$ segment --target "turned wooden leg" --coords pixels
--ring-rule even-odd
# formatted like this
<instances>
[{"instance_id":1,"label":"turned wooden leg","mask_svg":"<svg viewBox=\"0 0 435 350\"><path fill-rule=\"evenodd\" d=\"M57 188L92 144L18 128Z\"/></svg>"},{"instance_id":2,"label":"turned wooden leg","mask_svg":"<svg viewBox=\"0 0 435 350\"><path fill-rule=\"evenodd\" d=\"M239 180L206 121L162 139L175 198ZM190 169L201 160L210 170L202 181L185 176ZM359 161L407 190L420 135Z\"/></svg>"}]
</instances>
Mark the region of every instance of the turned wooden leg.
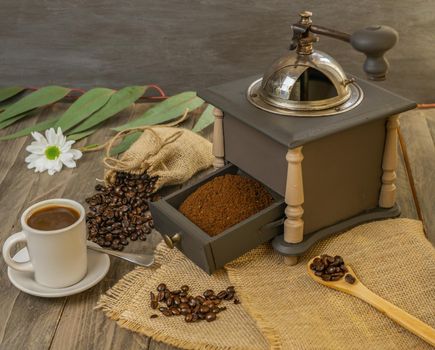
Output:
<instances>
[{"instance_id":1,"label":"turned wooden leg","mask_svg":"<svg viewBox=\"0 0 435 350\"><path fill-rule=\"evenodd\" d=\"M383 208L390 208L394 206L396 201L396 185L395 187L397 160L397 148L398 134L397 130L399 125L398 115L389 117L386 128L386 137L383 157L382 170L383 168L382 185L379 200L379 206Z\"/></svg>"},{"instance_id":2,"label":"turned wooden leg","mask_svg":"<svg viewBox=\"0 0 435 350\"><path fill-rule=\"evenodd\" d=\"M215 158L213 165L215 168L219 168L225 166L224 157L224 145L223 122L223 111L215 107L213 112L215 119L214 123L213 138L213 147L212 151Z\"/></svg>"},{"instance_id":3,"label":"turned wooden leg","mask_svg":"<svg viewBox=\"0 0 435 350\"><path fill-rule=\"evenodd\" d=\"M302 219L304 211L302 205L304 202L304 196L302 174L302 162L303 158L302 151L302 147L288 150L286 157L288 163L288 167L285 198L287 206L285 210L286 219L284 223L284 241L290 243L300 243L303 239L303 235L304 223ZM285 257L285 263L289 265L294 265L298 262L298 257Z\"/></svg>"}]
</instances>

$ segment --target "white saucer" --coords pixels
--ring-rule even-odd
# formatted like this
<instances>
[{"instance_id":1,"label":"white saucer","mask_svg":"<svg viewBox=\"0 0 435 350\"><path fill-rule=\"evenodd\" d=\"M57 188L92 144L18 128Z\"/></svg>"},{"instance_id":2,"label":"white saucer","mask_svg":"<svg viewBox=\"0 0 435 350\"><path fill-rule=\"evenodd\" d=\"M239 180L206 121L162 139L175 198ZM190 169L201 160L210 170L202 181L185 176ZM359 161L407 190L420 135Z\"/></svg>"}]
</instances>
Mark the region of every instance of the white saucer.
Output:
<instances>
[{"instance_id":1,"label":"white saucer","mask_svg":"<svg viewBox=\"0 0 435 350\"><path fill-rule=\"evenodd\" d=\"M34 280L34 276L32 272L23 272L14 270L8 267L8 276L12 284L23 292L36 296L50 298L67 296L79 293L92 287L102 280L107 273L110 266L110 260L107 254L96 252L88 249L88 271L86 276L79 282L71 286L63 288L50 288L39 284ZM29 260L27 248L23 248L14 255L13 259L18 262L24 262Z\"/></svg>"}]
</instances>

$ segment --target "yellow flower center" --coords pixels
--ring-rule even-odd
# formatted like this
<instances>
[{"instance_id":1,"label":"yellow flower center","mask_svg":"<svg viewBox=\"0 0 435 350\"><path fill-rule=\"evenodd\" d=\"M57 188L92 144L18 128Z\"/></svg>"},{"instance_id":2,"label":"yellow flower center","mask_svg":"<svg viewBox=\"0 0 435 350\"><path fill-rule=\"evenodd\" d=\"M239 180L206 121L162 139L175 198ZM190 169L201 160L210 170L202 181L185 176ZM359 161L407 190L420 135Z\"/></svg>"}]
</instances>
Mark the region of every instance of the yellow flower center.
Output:
<instances>
[{"instance_id":1,"label":"yellow flower center","mask_svg":"<svg viewBox=\"0 0 435 350\"><path fill-rule=\"evenodd\" d=\"M61 152L58 146L50 146L46 148L45 151L46 158L50 160L54 160L58 158L60 156Z\"/></svg>"}]
</instances>

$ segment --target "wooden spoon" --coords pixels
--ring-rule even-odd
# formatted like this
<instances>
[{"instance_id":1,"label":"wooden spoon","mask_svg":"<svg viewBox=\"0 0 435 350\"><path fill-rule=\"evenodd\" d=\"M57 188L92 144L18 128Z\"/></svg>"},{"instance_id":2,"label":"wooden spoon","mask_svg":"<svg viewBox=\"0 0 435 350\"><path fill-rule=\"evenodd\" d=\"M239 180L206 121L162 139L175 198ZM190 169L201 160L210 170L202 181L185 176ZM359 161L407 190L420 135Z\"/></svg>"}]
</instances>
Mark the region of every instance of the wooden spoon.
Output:
<instances>
[{"instance_id":1,"label":"wooden spoon","mask_svg":"<svg viewBox=\"0 0 435 350\"><path fill-rule=\"evenodd\" d=\"M355 278L355 282L351 284L345 281L344 277L337 281L325 281L320 277L316 276L310 268L311 264L316 257L309 261L307 266L309 276L315 281L325 286L354 296L366 302L406 329L433 346L435 346L435 329L396 306L387 301L371 291L363 285L349 265L345 264L350 274Z\"/></svg>"}]
</instances>

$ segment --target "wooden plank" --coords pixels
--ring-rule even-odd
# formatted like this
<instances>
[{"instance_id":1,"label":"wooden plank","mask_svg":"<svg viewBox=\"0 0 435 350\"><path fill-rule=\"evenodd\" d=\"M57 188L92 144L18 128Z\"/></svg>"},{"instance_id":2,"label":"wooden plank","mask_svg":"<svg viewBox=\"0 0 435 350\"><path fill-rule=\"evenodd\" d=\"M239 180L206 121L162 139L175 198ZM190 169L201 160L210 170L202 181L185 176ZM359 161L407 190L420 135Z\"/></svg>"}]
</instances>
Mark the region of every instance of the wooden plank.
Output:
<instances>
[{"instance_id":1,"label":"wooden plank","mask_svg":"<svg viewBox=\"0 0 435 350\"><path fill-rule=\"evenodd\" d=\"M401 132L406 145L411 170L413 175L417 197L419 202L423 219L426 235L431 242L435 245L435 175L435 147L431 132L429 125L433 125L433 121L435 117L435 110L431 109L418 109L404 113L401 119Z\"/></svg>"}]
</instances>

